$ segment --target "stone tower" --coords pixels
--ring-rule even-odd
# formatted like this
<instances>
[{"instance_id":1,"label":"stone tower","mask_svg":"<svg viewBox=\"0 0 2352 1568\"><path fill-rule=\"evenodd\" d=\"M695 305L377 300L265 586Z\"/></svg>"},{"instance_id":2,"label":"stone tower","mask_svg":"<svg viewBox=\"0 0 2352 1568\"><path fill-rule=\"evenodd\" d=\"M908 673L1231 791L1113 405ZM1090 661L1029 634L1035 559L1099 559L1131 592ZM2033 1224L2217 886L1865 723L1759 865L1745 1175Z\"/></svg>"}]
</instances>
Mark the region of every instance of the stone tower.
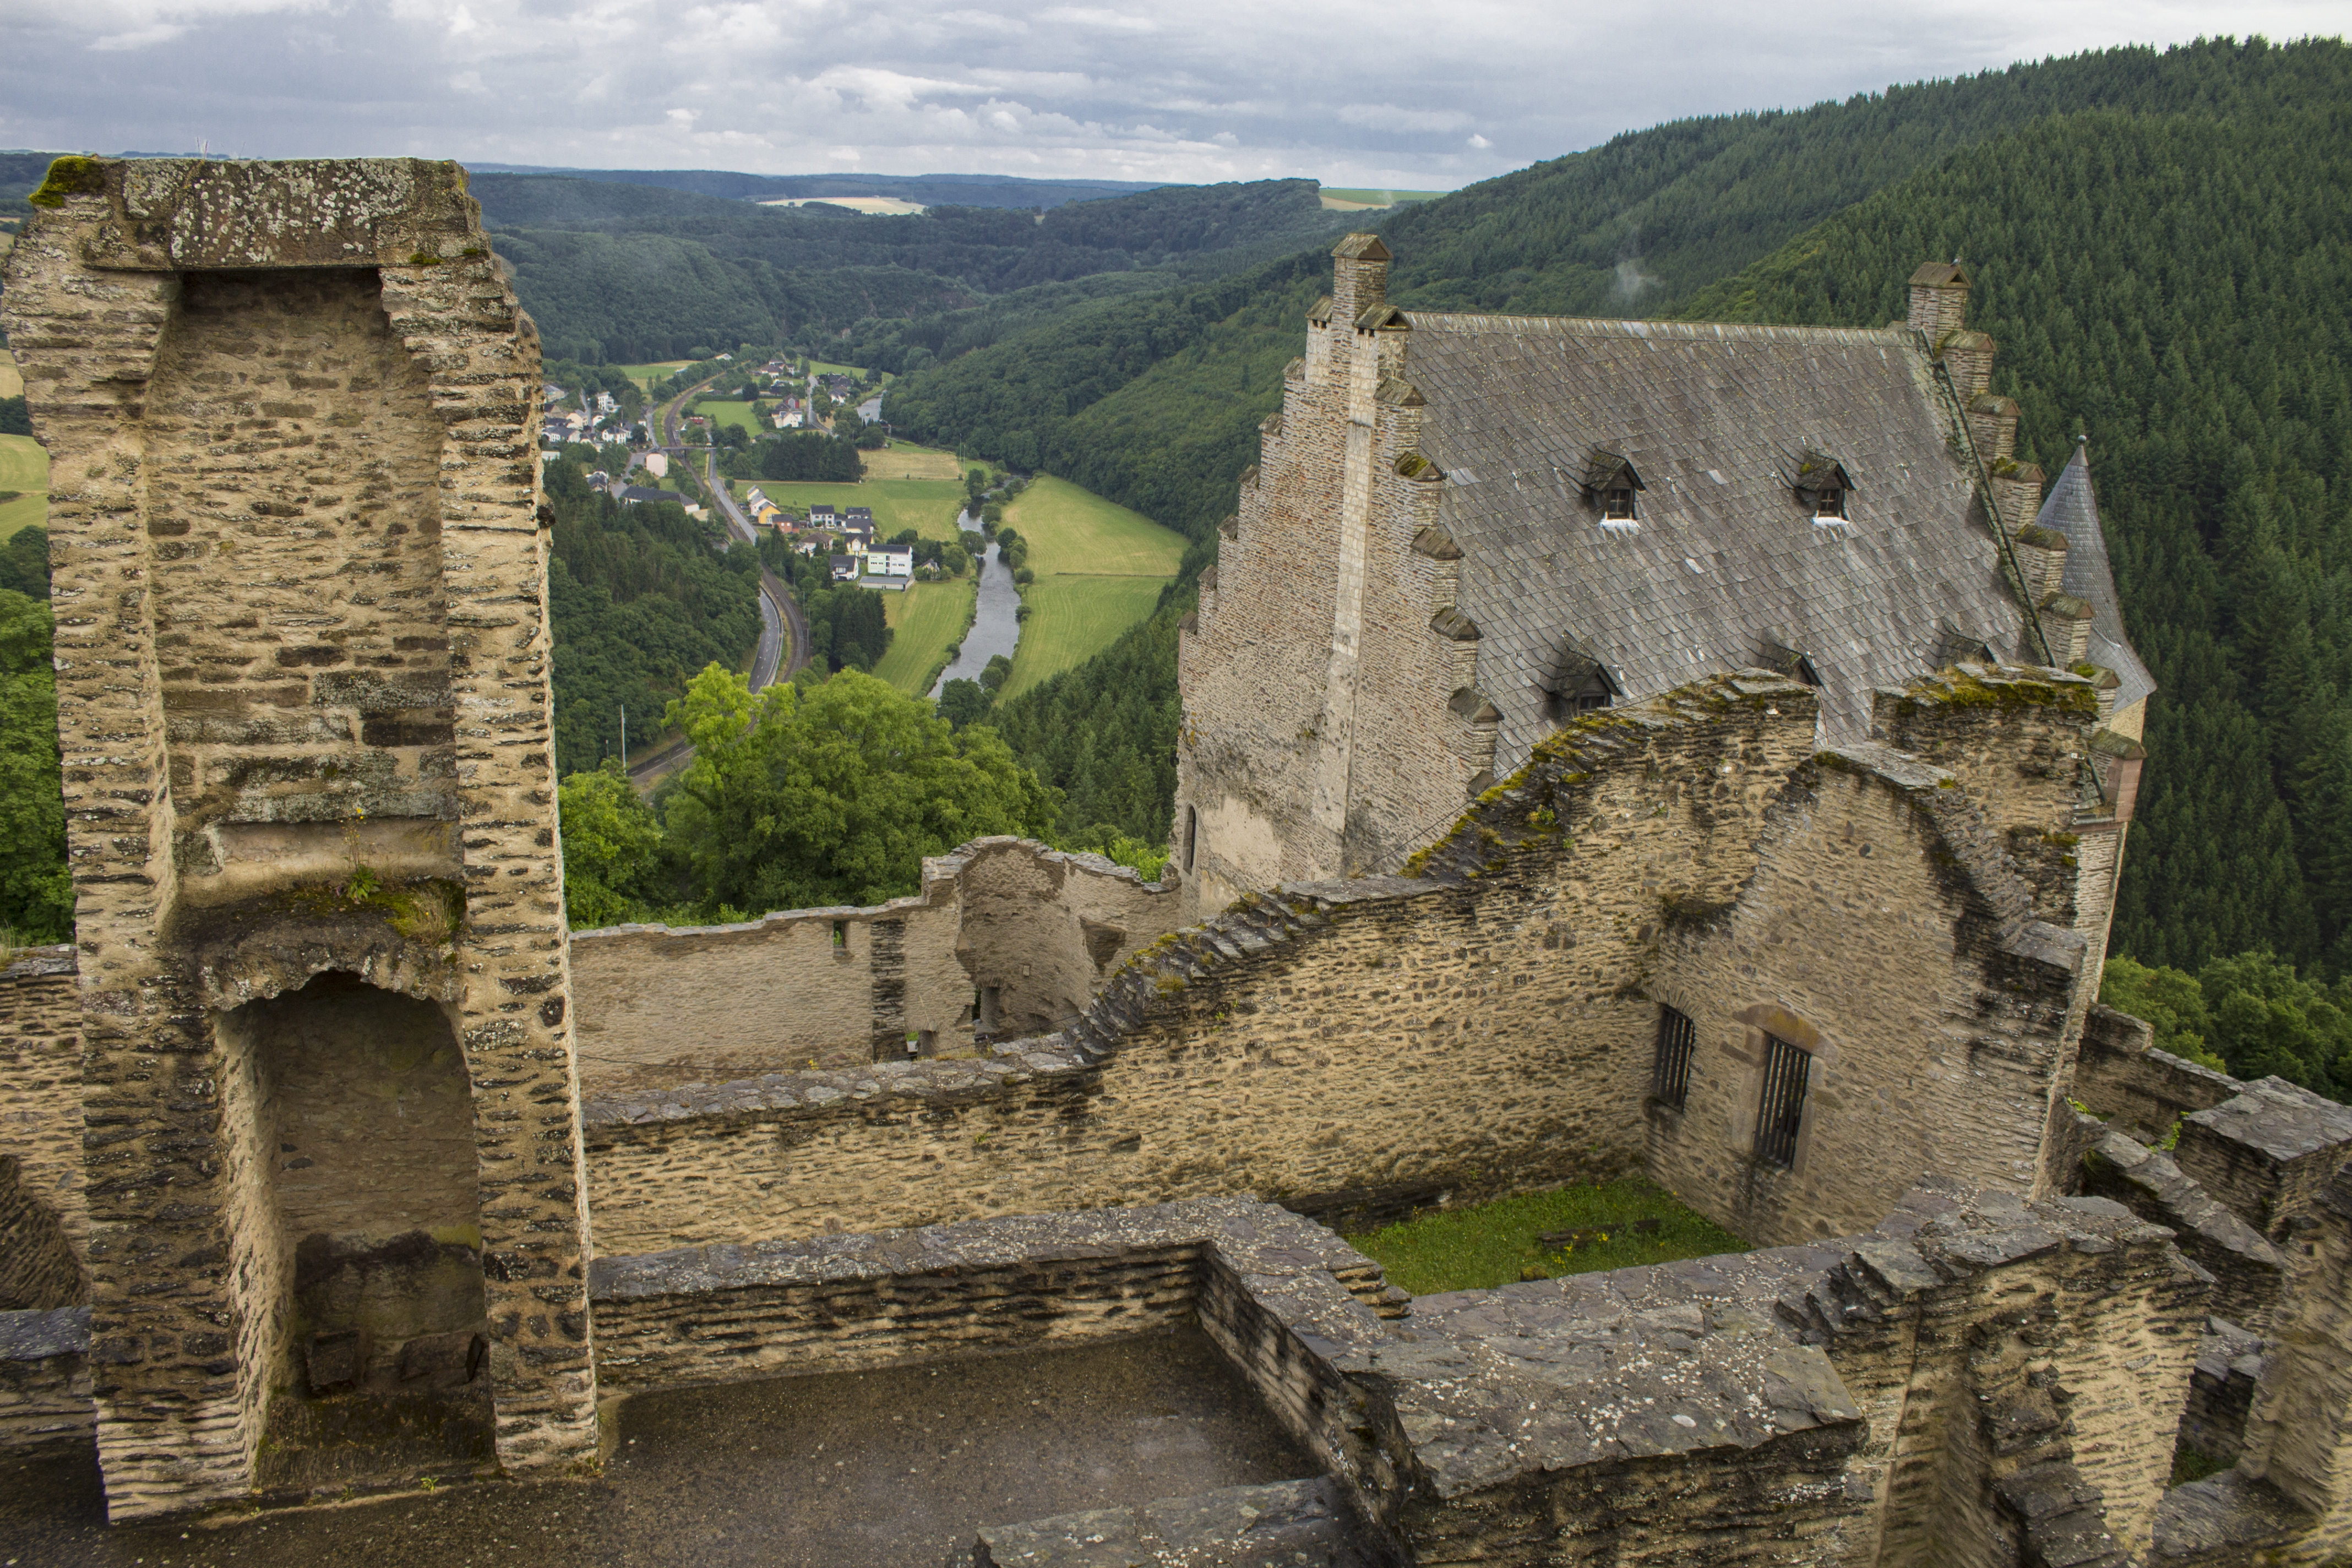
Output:
<instances>
[{"instance_id":1,"label":"stone tower","mask_svg":"<svg viewBox=\"0 0 2352 1568\"><path fill-rule=\"evenodd\" d=\"M320 1401L362 1399L433 1405L510 1470L593 1455L594 1392L586 1309L586 1228L549 716L549 637L534 453L540 356L535 332L500 276L457 165L411 160L286 163L59 160L9 264L4 321L49 461L58 706L82 996L92 1352L100 1459L114 1518L186 1508L253 1489L265 1433L296 1432Z\"/></svg>"}]
</instances>

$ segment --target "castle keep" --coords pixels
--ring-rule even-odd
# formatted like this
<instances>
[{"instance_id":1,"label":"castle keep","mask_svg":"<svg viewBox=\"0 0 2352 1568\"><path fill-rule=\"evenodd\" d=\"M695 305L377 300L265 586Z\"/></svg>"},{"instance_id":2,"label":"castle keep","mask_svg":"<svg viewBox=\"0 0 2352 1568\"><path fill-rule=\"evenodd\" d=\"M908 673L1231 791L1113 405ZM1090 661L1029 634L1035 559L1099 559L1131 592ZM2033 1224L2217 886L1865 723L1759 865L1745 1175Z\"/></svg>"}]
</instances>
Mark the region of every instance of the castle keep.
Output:
<instances>
[{"instance_id":1,"label":"castle keep","mask_svg":"<svg viewBox=\"0 0 2352 1568\"><path fill-rule=\"evenodd\" d=\"M95 1447L115 1520L316 1492L303 1458L325 1424L390 1411L434 1434L377 1455L368 1486L594 1468L601 1398L1198 1326L1318 1473L1105 1518L971 1521L958 1563L1139 1561L1286 1542L1327 1563L2320 1563L2352 1550L2352 1112L2273 1079L2246 1084L2168 1057L2095 999L2151 682L2123 636L2084 456L2042 497L1950 266L1923 268L1903 327L1849 333L1428 316L1387 306L1379 241L1347 242L1181 654L1186 704L1176 868L1163 884L1024 841L984 839L928 862L914 897L701 930L565 931L545 716L547 629L531 446L538 355L453 164L61 163L10 267L5 321L52 463L60 713L79 931L0 973L0 1450ZM1414 1211L1642 1173L1759 1250L1414 1300L1340 1237ZM2171 1486L2179 1442L2233 1468Z\"/></svg>"}]
</instances>

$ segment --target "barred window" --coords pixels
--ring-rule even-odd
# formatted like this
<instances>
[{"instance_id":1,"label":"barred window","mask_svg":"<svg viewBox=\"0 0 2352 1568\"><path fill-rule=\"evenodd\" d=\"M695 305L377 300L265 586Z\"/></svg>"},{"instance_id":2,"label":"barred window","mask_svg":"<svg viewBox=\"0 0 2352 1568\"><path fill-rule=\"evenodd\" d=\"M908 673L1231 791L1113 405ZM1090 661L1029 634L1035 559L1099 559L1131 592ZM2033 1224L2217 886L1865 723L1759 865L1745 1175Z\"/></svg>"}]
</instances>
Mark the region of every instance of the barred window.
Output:
<instances>
[{"instance_id":1,"label":"barred window","mask_svg":"<svg viewBox=\"0 0 2352 1568\"><path fill-rule=\"evenodd\" d=\"M1756 1140L1757 1158L1781 1169L1792 1168L1801 1127L1811 1058L1808 1053L1783 1039L1768 1035L1763 1091L1759 1106Z\"/></svg>"},{"instance_id":2,"label":"barred window","mask_svg":"<svg viewBox=\"0 0 2352 1568\"><path fill-rule=\"evenodd\" d=\"M1662 1103L1679 1110L1686 1101L1689 1070L1694 1049L1695 1031L1692 1020L1673 1006L1661 1006L1654 1073L1654 1097Z\"/></svg>"}]
</instances>

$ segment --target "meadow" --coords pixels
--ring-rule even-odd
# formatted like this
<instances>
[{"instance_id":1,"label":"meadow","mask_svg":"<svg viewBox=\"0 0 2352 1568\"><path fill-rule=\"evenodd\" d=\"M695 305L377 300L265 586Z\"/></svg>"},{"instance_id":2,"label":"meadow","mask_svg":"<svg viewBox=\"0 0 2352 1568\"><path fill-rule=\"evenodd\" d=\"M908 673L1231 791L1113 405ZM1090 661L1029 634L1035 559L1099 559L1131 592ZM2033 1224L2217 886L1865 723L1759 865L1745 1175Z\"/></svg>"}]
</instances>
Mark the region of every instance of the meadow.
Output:
<instances>
[{"instance_id":1,"label":"meadow","mask_svg":"<svg viewBox=\"0 0 2352 1568\"><path fill-rule=\"evenodd\" d=\"M0 398L23 395L23 384L21 375L10 353L5 349L0 349Z\"/></svg>"},{"instance_id":2,"label":"meadow","mask_svg":"<svg viewBox=\"0 0 2352 1568\"><path fill-rule=\"evenodd\" d=\"M1003 695L1007 698L1090 658L1150 614L1166 582L1174 576L1185 548L1183 537L1066 480L1041 476L1008 507L1004 520L1027 545L1027 566L1036 574L1024 597L1031 614L1023 626L1013 672Z\"/></svg>"},{"instance_id":3,"label":"meadow","mask_svg":"<svg viewBox=\"0 0 2352 1568\"><path fill-rule=\"evenodd\" d=\"M47 454L30 437L0 437L0 492L19 491L17 499L0 503L0 540L5 540L25 526L46 524L47 478Z\"/></svg>"},{"instance_id":4,"label":"meadow","mask_svg":"<svg viewBox=\"0 0 2352 1568\"><path fill-rule=\"evenodd\" d=\"M755 487L779 506L803 511L813 503L830 504L842 512L855 505L872 509L877 537L887 540L909 528L915 529L919 538L954 542L960 535L954 522L965 498L961 484L941 479L869 479L855 483L805 483L740 479L730 481L739 500Z\"/></svg>"},{"instance_id":5,"label":"meadow","mask_svg":"<svg viewBox=\"0 0 2352 1568\"><path fill-rule=\"evenodd\" d=\"M961 487L964 470L954 453L903 442L894 442L883 449L866 453L865 459L868 479L945 480Z\"/></svg>"},{"instance_id":6,"label":"meadow","mask_svg":"<svg viewBox=\"0 0 2352 1568\"><path fill-rule=\"evenodd\" d=\"M891 646L872 673L909 695L925 696L947 661L949 647L961 641L972 616L976 592L975 579L967 578L912 583L902 592L885 595L885 620L894 632Z\"/></svg>"},{"instance_id":7,"label":"meadow","mask_svg":"<svg viewBox=\"0 0 2352 1568\"><path fill-rule=\"evenodd\" d=\"M751 404L739 401L707 400L698 404L692 411L711 420L715 426L731 426L741 429L754 439L774 432L753 416Z\"/></svg>"},{"instance_id":8,"label":"meadow","mask_svg":"<svg viewBox=\"0 0 2352 1568\"><path fill-rule=\"evenodd\" d=\"M653 384L667 380L690 362L683 360L667 362L617 365L611 367L639 384L649 393Z\"/></svg>"}]
</instances>

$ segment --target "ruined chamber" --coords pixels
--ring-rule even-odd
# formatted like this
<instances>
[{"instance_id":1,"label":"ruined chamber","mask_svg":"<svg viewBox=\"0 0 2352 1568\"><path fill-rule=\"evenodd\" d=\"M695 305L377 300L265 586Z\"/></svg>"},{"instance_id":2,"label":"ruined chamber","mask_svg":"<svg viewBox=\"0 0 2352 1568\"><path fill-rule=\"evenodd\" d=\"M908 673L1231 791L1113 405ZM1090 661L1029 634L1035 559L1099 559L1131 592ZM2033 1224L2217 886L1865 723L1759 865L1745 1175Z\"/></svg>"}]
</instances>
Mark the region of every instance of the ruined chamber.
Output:
<instances>
[{"instance_id":1,"label":"ruined chamber","mask_svg":"<svg viewBox=\"0 0 2352 1568\"><path fill-rule=\"evenodd\" d=\"M5 321L49 457L60 734L77 902L93 1396L110 1512L132 1518L278 1487L562 1461L593 1453L593 1395L583 1264L586 1245L548 715L547 626L533 450L539 355L454 164L397 160L291 164L61 160L9 267Z\"/></svg>"}]
</instances>

